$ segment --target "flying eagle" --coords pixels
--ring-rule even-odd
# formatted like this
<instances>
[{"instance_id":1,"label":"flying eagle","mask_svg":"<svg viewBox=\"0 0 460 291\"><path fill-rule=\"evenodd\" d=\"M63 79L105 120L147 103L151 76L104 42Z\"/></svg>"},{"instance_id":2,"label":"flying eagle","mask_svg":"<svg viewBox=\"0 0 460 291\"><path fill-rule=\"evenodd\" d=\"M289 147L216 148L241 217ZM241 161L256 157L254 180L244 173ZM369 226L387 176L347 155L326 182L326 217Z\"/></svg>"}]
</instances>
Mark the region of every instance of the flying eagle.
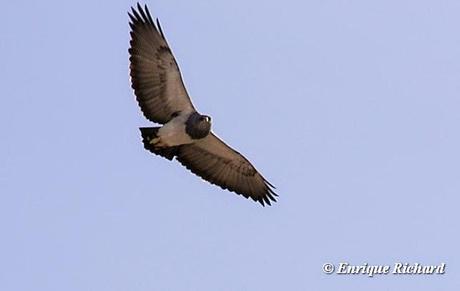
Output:
<instances>
[{"instance_id":1,"label":"flying eagle","mask_svg":"<svg viewBox=\"0 0 460 291\"><path fill-rule=\"evenodd\" d=\"M141 110L146 118L152 122L162 124L162 127L146 127L140 128L144 148L155 154L170 160L174 158L192 172L207 181L260 203L270 205L277 195L273 190L274 186L267 181L243 155L231 148L216 136L211 130L211 120L210 116L199 114L193 105L184 85L179 68L157 19L155 24L146 5L144 9L137 3L137 10L132 7L132 13L128 13L130 19L131 37L129 52L130 56L130 72L132 87Z\"/></svg>"}]
</instances>

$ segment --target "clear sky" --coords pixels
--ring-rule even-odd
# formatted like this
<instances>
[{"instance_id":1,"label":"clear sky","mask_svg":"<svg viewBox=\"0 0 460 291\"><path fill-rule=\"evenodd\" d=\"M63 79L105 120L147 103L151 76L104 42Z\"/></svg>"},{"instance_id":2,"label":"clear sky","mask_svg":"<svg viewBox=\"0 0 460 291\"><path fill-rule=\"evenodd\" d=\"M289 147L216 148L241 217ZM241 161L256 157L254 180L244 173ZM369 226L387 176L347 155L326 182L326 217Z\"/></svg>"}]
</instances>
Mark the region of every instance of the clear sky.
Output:
<instances>
[{"instance_id":1,"label":"clear sky","mask_svg":"<svg viewBox=\"0 0 460 291\"><path fill-rule=\"evenodd\" d=\"M181 290L460 290L459 214L460 196L460 1L209 1L147 1L151 11L161 22L180 66L189 92L198 110L213 117L214 131L244 155L277 187L279 202L268 208L202 181L180 165L155 156L143 149L137 127L151 125L142 117L131 90L128 75L129 26L127 12L134 1L3 1L0 33L0 291L48 290L65 291ZM406 276L325 275L321 270L324 263L391 265L395 263L446 264L446 275Z\"/></svg>"}]
</instances>

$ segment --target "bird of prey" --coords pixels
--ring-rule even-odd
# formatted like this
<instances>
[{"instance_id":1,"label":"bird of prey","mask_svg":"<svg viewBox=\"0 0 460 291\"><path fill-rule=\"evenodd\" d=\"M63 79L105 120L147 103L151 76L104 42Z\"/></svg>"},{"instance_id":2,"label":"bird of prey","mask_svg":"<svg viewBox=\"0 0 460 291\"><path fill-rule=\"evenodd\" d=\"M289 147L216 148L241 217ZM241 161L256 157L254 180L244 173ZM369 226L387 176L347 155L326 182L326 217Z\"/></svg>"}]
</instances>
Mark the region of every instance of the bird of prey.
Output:
<instances>
[{"instance_id":1,"label":"bird of prey","mask_svg":"<svg viewBox=\"0 0 460 291\"><path fill-rule=\"evenodd\" d=\"M178 65L167 42L158 20L154 22L146 4L144 9L137 3L137 11L133 6L129 14L131 31L131 38L129 51L131 84L141 110L146 118L151 121L163 125L159 127L144 127L140 128L143 143L146 150L170 160L175 159L192 172L209 182L258 202L263 206L270 205L277 195L274 191L274 186L267 181L244 156L230 147L217 137L211 130L211 117L198 113L193 105L184 85Z\"/></svg>"}]
</instances>

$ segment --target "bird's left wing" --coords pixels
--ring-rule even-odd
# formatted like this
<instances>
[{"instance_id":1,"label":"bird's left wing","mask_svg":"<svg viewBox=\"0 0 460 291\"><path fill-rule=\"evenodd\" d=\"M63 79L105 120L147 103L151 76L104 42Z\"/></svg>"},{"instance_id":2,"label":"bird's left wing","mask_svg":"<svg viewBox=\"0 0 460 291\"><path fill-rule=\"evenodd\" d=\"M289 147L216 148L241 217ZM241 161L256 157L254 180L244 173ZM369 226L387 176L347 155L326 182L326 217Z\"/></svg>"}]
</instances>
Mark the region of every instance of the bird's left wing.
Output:
<instances>
[{"instance_id":1,"label":"bird's left wing","mask_svg":"<svg viewBox=\"0 0 460 291\"><path fill-rule=\"evenodd\" d=\"M156 26L146 5L144 10L138 3L136 11L133 7L132 14L129 12L131 32L131 46L129 50L130 56L130 71L132 85L138 102L145 117L154 122L163 124L168 122L172 118L174 114L180 111L192 112L197 110L195 110L183 83L180 71L175 59L167 43L158 21Z\"/></svg>"},{"instance_id":2,"label":"bird's left wing","mask_svg":"<svg viewBox=\"0 0 460 291\"><path fill-rule=\"evenodd\" d=\"M176 159L183 165L197 175L210 182L221 187L242 195L247 198L251 198L264 206L266 204L270 205L272 201L276 201L275 197L277 194L273 191L273 187L254 167L245 157L227 145L211 132L208 136L194 143L180 146L178 150Z\"/></svg>"}]
</instances>

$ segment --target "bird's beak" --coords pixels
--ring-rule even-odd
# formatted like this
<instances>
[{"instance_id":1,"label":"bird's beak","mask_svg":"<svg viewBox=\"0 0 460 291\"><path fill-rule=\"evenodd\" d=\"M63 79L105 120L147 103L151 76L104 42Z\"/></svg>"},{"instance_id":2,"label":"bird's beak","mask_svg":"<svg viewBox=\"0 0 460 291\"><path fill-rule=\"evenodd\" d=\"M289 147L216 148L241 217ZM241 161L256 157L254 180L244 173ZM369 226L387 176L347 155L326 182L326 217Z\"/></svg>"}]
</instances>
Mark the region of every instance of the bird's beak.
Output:
<instances>
[{"instance_id":1,"label":"bird's beak","mask_svg":"<svg viewBox=\"0 0 460 291\"><path fill-rule=\"evenodd\" d=\"M206 122L210 123L211 122L211 118L208 116L205 117Z\"/></svg>"}]
</instances>

